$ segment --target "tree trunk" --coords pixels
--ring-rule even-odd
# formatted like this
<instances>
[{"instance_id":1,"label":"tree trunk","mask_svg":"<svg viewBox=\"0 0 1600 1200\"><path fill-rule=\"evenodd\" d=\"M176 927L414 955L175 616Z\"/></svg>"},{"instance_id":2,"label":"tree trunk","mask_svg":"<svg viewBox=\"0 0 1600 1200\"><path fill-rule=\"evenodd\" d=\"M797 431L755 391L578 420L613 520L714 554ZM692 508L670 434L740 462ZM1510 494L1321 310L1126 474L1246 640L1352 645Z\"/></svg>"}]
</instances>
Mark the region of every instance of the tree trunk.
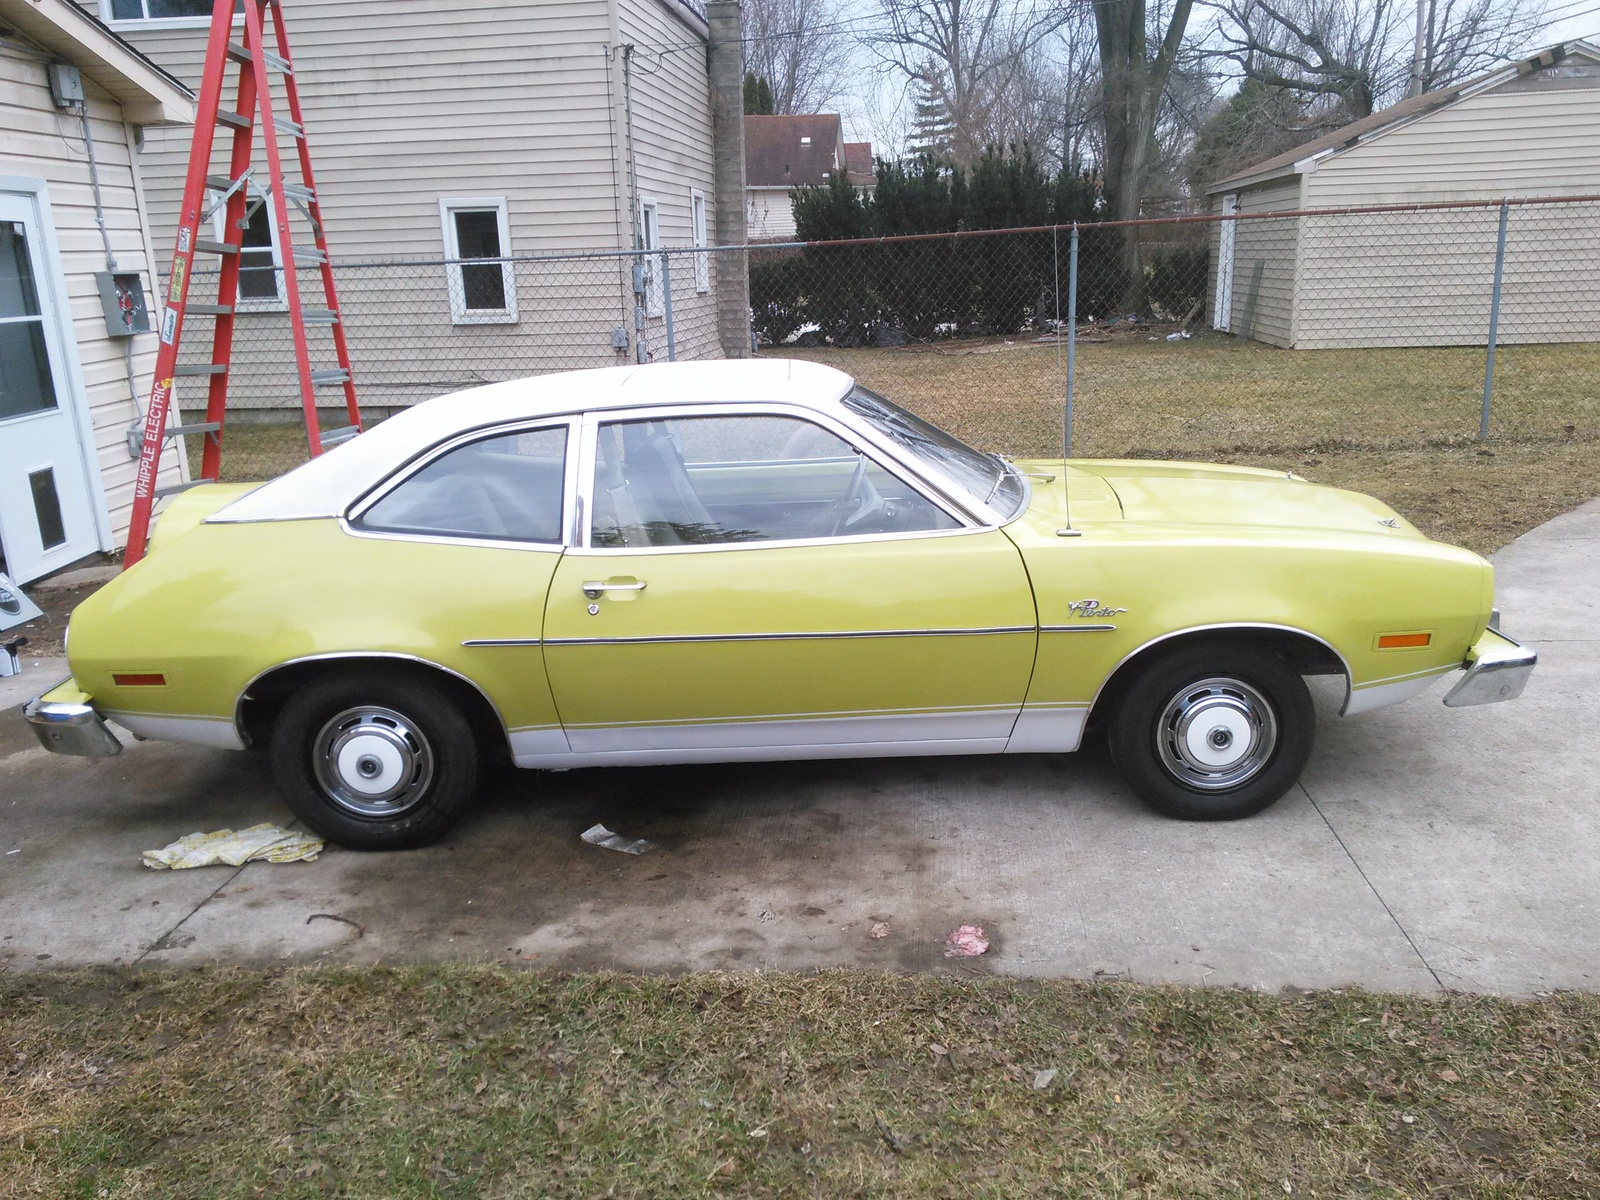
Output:
<instances>
[{"instance_id":1,"label":"tree trunk","mask_svg":"<svg viewBox=\"0 0 1600 1200\"><path fill-rule=\"evenodd\" d=\"M1154 60L1147 51L1145 0L1097 0L1094 8L1102 78L1105 160L1102 187L1108 214L1113 221L1136 220L1154 140L1155 125L1168 74L1178 51L1193 0L1178 0ZM1129 229L1122 233L1123 312L1142 312L1147 307L1144 275L1137 230Z\"/></svg>"}]
</instances>

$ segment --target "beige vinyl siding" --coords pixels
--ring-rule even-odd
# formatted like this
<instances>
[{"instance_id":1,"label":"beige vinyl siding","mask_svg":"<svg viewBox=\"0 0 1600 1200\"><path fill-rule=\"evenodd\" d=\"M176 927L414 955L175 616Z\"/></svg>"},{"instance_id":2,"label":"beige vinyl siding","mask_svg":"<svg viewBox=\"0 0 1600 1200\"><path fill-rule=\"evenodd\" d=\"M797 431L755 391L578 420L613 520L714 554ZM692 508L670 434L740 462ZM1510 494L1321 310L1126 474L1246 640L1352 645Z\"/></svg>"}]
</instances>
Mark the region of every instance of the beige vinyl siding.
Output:
<instances>
[{"instance_id":1,"label":"beige vinyl siding","mask_svg":"<svg viewBox=\"0 0 1600 1200\"><path fill-rule=\"evenodd\" d=\"M632 122L638 195L657 201L661 246L671 248L692 245L690 197L692 188L705 194L708 237L715 225L711 91L705 42L674 10L667 0L613 0L617 5L618 30L622 43L635 45L632 78ZM671 265L674 272L691 276L686 280L673 279L675 341L678 358L720 357L716 320L714 271L711 291L698 295L693 290L691 260L678 256ZM665 316L647 319L647 344L654 360L666 358Z\"/></svg>"},{"instance_id":2,"label":"beige vinyl siding","mask_svg":"<svg viewBox=\"0 0 1600 1200\"><path fill-rule=\"evenodd\" d=\"M400 21L389 10L356 0L286 0L284 7L330 248L336 259L443 255L437 200L444 196L502 195L508 200L512 245L518 253L614 247L615 186L608 107L607 21L604 3L593 0L539 0L470 7L444 0L410 0ZM186 132L151 131L145 177L158 248L172 243L190 145ZM196 89L201 81L207 32L125 26L120 31L132 44ZM230 139L219 136L212 163L223 167ZM274 72L278 113L287 114ZM281 138L283 153L292 155L292 142Z\"/></svg>"},{"instance_id":3,"label":"beige vinyl siding","mask_svg":"<svg viewBox=\"0 0 1600 1200\"><path fill-rule=\"evenodd\" d=\"M1600 193L1600 87L1537 92L1493 90L1473 96L1323 160L1307 182L1307 207L1332 207Z\"/></svg>"},{"instance_id":4,"label":"beige vinyl siding","mask_svg":"<svg viewBox=\"0 0 1600 1200\"><path fill-rule=\"evenodd\" d=\"M1331 156L1306 180L1311 208L1600 194L1600 87L1579 85L1539 90L1531 80L1514 80ZM1295 345L1302 348L1486 344L1499 212L1486 208L1308 219L1303 230ZM1573 305L1568 297L1600 288L1600 233L1587 210L1577 219L1570 208L1530 206L1510 210L1499 336L1504 344L1600 340L1600 314Z\"/></svg>"},{"instance_id":5,"label":"beige vinyl siding","mask_svg":"<svg viewBox=\"0 0 1600 1200\"><path fill-rule=\"evenodd\" d=\"M792 241L797 235L791 189L751 187L746 189L747 203L747 230L750 241Z\"/></svg>"},{"instance_id":6,"label":"beige vinyl siding","mask_svg":"<svg viewBox=\"0 0 1600 1200\"><path fill-rule=\"evenodd\" d=\"M637 45L634 118L640 193L657 198L664 246L690 244L690 188L702 190L713 221L709 89L704 42L660 0L642 0L627 14L615 7L623 0L524 0L472 7L447 0L411 0L402 14L359 0L285 0L285 15L322 208L359 398L364 407L381 411L462 387L544 369L617 365L631 357L612 348L612 330L632 327L630 276L626 259L516 263L517 320L503 325L452 322L447 267L380 264L444 257L440 198L505 198L511 254L519 256L618 250L631 238L618 41ZM287 318L256 312L241 319L230 378L230 408L299 408ZM188 135L150 131L144 169L158 255L169 262L190 146ZM208 31L119 24L119 33L198 90ZM674 312L680 358L716 345L714 299L693 292L692 263L680 260L688 279L672 281L682 304ZM209 358L210 321L196 317L186 331L182 360L195 364ZM313 366L333 366L331 335L312 329ZM321 306L319 272L298 273L307 306ZM665 356L664 321L655 317L646 332L652 351ZM230 137L216 139L211 174L225 174ZM339 389L323 389L317 398L330 422L344 420L325 411L342 403ZM213 279L202 273L190 294L204 302ZM292 235L304 246L307 226L291 212ZM273 88L279 115L287 115L280 82ZM264 178L265 160L258 141L253 160ZM292 161L293 142L279 139Z\"/></svg>"},{"instance_id":7,"label":"beige vinyl siding","mask_svg":"<svg viewBox=\"0 0 1600 1200\"><path fill-rule=\"evenodd\" d=\"M49 216L56 233L70 315L94 439L95 456L116 545L125 542L137 463L128 453L125 431L138 414L130 394L123 339L108 337L94 274L106 269L105 254L96 222L93 195L81 124L76 114L56 110L49 92L43 57L0 47L0 175L44 178L49 190ZM151 275L133 175L128 126L124 124L121 106L86 77L84 81L106 222L119 271L143 271L148 286ZM133 338L133 379L140 406L148 402L157 343L154 333ZM159 482L166 484L180 480L182 454L167 452ZM159 322L157 299L146 288L153 324Z\"/></svg>"},{"instance_id":8,"label":"beige vinyl siding","mask_svg":"<svg viewBox=\"0 0 1600 1200\"><path fill-rule=\"evenodd\" d=\"M1286 348L1294 344L1297 231L1295 218L1236 221L1230 330L1234 334ZM1241 214L1291 211L1300 208L1300 189L1298 176L1272 185L1238 193L1238 210ZM1210 236L1211 262L1208 271L1208 307L1214 299L1222 223L1216 224ZM1221 209L1221 195L1215 198L1217 211Z\"/></svg>"}]
</instances>

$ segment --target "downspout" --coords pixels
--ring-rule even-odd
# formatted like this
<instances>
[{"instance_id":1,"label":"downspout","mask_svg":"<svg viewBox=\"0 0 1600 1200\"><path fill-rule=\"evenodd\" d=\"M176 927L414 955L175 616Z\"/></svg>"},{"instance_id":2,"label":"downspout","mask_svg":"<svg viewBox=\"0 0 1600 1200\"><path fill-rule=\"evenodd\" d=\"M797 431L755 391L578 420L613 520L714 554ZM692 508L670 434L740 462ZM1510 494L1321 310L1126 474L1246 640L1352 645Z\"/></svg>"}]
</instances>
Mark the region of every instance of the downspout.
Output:
<instances>
[{"instance_id":1,"label":"downspout","mask_svg":"<svg viewBox=\"0 0 1600 1200\"><path fill-rule=\"evenodd\" d=\"M622 46L624 86L625 136L627 144L630 202L630 225L633 231L632 244L635 250L643 250L642 231L640 221L637 176L637 166L633 128L631 85L631 62L635 47L631 44Z\"/></svg>"}]
</instances>

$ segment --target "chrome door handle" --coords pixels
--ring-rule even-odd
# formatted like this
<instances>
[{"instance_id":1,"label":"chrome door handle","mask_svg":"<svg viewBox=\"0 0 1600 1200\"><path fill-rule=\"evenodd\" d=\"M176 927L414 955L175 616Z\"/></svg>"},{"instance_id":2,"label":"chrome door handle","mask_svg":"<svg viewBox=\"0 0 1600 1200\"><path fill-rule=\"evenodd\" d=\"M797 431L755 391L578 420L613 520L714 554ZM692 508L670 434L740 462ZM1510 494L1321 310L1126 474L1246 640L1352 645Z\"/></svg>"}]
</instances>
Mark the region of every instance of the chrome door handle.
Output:
<instances>
[{"instance_id":1,"label":"chrome door handle","mask_svg":"<svg viewBox=\"0 0 1600 1200\"><path fill-rule=\"evenodd\" d=\"M602 593L610 591L637 592L644 590L647 585L647 581L637 581L625 583L617 582L590 581L582 584L582 589L587 597L592 600L598 598Z\"/></svg>"}]
</instances>

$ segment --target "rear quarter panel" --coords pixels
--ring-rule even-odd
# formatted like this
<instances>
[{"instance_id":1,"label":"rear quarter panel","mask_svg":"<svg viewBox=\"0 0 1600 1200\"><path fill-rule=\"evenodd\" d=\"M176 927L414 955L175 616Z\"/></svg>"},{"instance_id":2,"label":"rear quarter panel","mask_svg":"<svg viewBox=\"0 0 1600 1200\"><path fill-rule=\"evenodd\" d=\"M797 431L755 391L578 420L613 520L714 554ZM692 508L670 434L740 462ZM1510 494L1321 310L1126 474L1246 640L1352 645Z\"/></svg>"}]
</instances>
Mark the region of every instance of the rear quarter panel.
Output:
<instances>
[{"instance_id":1,"label":"rear quarter panel","mask_svg":"<svg viewBox=\"0 0 1600 1200\"><path fill-rule=\"evenodd\" d=\"M412 656L461 675L481 686L510 730L558 726L538 647L465 648L461 642L475 638L538 639L548 585L560 555L558 549L493 547L358 536L345 532L335 519L249 523L200 525L166 543L82 604L72 619L69 657L74 676L103 711L233 720L240 695L253 678L280 664L320 656L367 653ZM113 674L164 675L164 686L118 686Z\"/></svg>"}]
</instances>

